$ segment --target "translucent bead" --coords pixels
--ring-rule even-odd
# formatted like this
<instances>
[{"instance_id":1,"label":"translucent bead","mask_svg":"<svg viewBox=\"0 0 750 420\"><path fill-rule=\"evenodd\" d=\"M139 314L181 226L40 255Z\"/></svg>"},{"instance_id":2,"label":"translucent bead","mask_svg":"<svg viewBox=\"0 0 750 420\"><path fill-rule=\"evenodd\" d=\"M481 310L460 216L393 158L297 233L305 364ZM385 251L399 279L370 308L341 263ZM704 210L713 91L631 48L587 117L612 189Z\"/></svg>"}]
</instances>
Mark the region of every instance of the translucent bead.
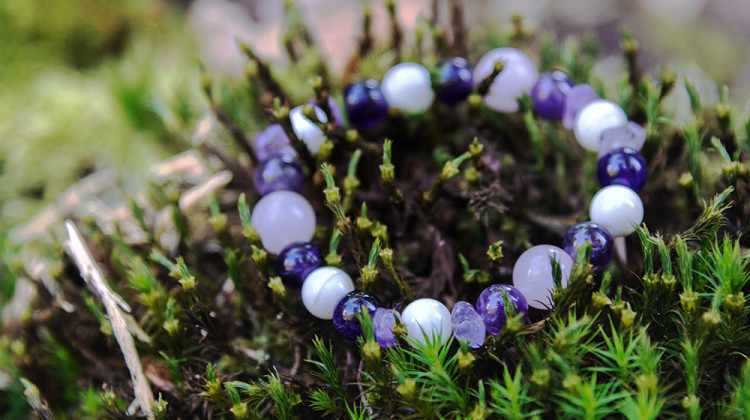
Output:
<instances>
[{"instance_id":1,"label":"translucent bead","mask_svg":"<svg viewBox=\"0 0 750 420\"><path fill-rule=\"evenodd\" d=\"M333 318L334 310L336 306L343 297L354 290L353 282L347 273L336 267L325 266L316 269L309 274L305 279L302 286L301 295L304 306L315 317L329 320Z\"/></svg>"},{"instance_id":2,"label":"translucent bead","mask_svg":"<svg viewBox=\"0 0 750 420\"><path fill-rule=\"evenodd\" d=\"M607 128L623 126L628 122L627 116L620 106L611 101L599 99L591 102L578 112L575 120L574 129L576 138L583 147L588 150L598 152L602 133Z\"/></svg>"},{"instance_id":3,"label":"translucent bead","mask_svg":"<svg viewBox=\"0 0 750 420\"><path fill-rule=\"evenodd\" d=\"M274 156L260 163L256 169L254 175L254 183L259 194L264 195L277 190L287 190L296 192L300 192L304 186L305 180L304 172L294 157L282 154Z\"/></svg>"},{"instance_id":4,"label":"translucent bead","mask_svg":"<svg viewBox=\"0 0 750 420\"><path fill-rule=\"evenodd\" d=\"M567 95L562 118L563 125L567 130L572 130L574 127L575 118L580 110L592 101L600 99L599 95L594 90L589 84L580 84L573 87Z\"/></svg>"},{"instance_id":5,"label":"translucent bead","mask_svg":"<svg viewBox=\"0 0 750 420\"><path fill-rule=\"evenodd\" d=\"M289 139L280 124L271 124L259 133L257 135L254 142L254 151L258 161L263 162L274 156L279 154L286 155L293 157L297 157L297 153L291 145Z\"/></svg>"},{"instance_id":6,"label":"translucent bead","mask_svg":"<svg viewBox=\"0 0 750 420\"><path fill-rule=\"evenodd\" d=\"M350 123L354 128L361 129L368 129L376 126L387 117L388 105L377 81L369 79L352 84L345 92L345 104Z\"/></svg>"},{"instance_id":7,"label":"translucent bead","mask_svg":"<svg viewBox=\"0 0 750 420\"><path fill-rule=\"evenodd\" d=\"M403 311L401 317L402 321L406 325L409 338L421 343L426 343L425 336L433 343L433 338L439 337L441 344L447 343L450 337L452 328L451 321L451 315L447 307L440 302L436 300L428 298L423 298L414 301L407 306Z\"/></svg>"},{"instance_id":8,"label":"translucent bead","mask_svg":"<svg viewBox=\"0 0 750 420\"><path fill-rule=\"evenodd\" d=\"M467 342L468 346L474 348L479 348L484 344L486 333L486 328L482 318L470 303L463 301L456 302L451 313L452 331L457 340Z\"/></svg>"},{"instance_id":9,"label":"translucent bead","mask_svg":"<svg viewBox=\"0 0 750 420\"><path fill-rule=\"evenodd\" d=\"M277 272L286 286L298 290L302 287L303 281L310 272L323 265L324 259L322 252L315 246L308 242L295 242L285 247L278 255L276 261Z\"/></svg>"},{"instance_id":10,"label":"translucent bead","mask_svg":"<svg viewBox=\"0 0 750 420\"><path fill-rule=\"evenodd\" d=\"M373 326L375 339L382 348L389 348L394 346L398 343L393 330L395 323L395 318L399 315L394 309L377 308L373 317Z\"/></svg>"},{"instance_id":11,"label":"translucent bead","mask_svg":"<svg viewBox=\"0 0 750 420\"><path fill-rule=\"evenodd\" d=\"M559 71L552 71L542 73L532 88L531 92L531 96L536 114L540 117L549 120L559 120L562 118L567 96L571 89L571 81L566 73Z\"/></svg>"},{"instance_id":12,"label":"translucent bead","mask_svg":"<svg viewBox=\"0 0 750 420\"><path fill-rule=\"evenodd\" d=\"M613 150L602 157L597 166L597 179L602 187L615 184L629 187L638 193L643 187L647 178L647 167L645 159L636 151L627 147Z\"/></svg>"},{"instance_id":13,"label":"translucent bead","mask_svg":"<svg viewBox=\"0 0 750 420\"><path fill-rule=\"evenodd\" d=\"M315 212L309 202L300 194L290 191L275 191L260 199L253 209L251 217L251 224L256 230L265 249L272 254L278 254L288 245L295 242L309 242L313 235L316 224Z\"/></svg>"},{"instance_id":14,"label":"translucent bead","mask_svg":"<svg viewBox=\"0 0 750 420\"><path fill-rule=\"evenodd\" d=\"M530 306L539 309L545 309L552 306L552 291L554 287L554 281L550 259L556 259L561 269L561 282L563 287L567 287L569 277L574 265L572 258L561 248L550 245L537 245L524 252L515 263L512 276L514 285L524 296Z\"/></svg>"},{"instance_id":15,"label":"translucent bead","mask_svg":"<svg viewBox=\"0 0 750 420\"><path fill-rule=\"evenodd\" d=\"M295 134L301 141L305 143L311 154L316 155L319 151L322 144L326 137L321 128L316 125L304 116L302 112L303 106L299 106L292 109L289 114L293 130ZM324 123L328 122L325 112L317 106L313 106L314 111L318 119Z\"/></svg>"},{"instance_id":16,"label":"translucent bead","mask_svg":"<svg viewBox=\"0 0 750 420\"><path fill-rule=\"evenodd\" d=\"M474 72L474 84L478 85L485 78L492 74L495 66L495 62L499 61L503 63L503 69L494 80L484 98L485 105L498 112L514 112L519 109L518 100L524 94L529 94L538 77L538 72L534 63L528 55L515 48L504 47L492 50L485 54L476 65Z\"/></svg>"},{"instance_id":17,"label":"translucent bead","mask_svg":"<svg viewBox=\"0 0 750 420\"><path fill-rule=\"evenodd\" d=\"M614 241L610 232L602 226L592 222L583 222L577 224L570 228L563 239L562 245L564 250L569 254L574 261L577 259L578 249L589 243L591 244L591 253L589 261L592 267L592 272L597 272L603 269L612 259L614 252Z\"/></svg>"},{"instance_id":18,"label":"translucent bead","mask_svg":"<svg viewBox=\"0 0 750 420\"><path fill-rule=\"evenodd\" d=\"M435 95L431 86L431 80L429 72L424 66L416 63L401 63L393 67L385 74L381 83L381 89L389 106L396 109L409 113L420 113L425 111L431 106Z\"/></svg>"},{"instance_id":19,"label":"translucent bead","mask_svg":"<svg viewBox=\"0 0 750 420\"><path fill-rule=\"evenodd\" d=\"M353 341L362 335L362 330L358 316L364 312L363 308L367 308L370 317L373 316L377 308L381 306L380 301L374 296L368 293L360 291L352 291L346 295L339 301L334 309L333 316L333 323L338 332L347 339Z\"/></svg>"},{"instance_id":20,"label":"translucent bead","mask_svg":"<svg viewBox=\"0 0 750 420\"><path fill-rule=\"evenodd\" d=\"M604 130L601 135L599 151L598 155L600 158L611 151L618 148L624 147L628 147L636 151L640 150L644 144L647 138L647 133L645 129L638 124L633 122L629 122L624 126L614 127Z\"/></svg>"},{"instance_id":21,"label":"translucent bead","mask_svg":"<svg viewBox=\"0 0 750 420\"><path fill-rule=\"evenodd\" d=\"M512 286L504 284L495 284L485 289L480 295L476 304L477 311L482 318L486 327L488 333L496 335L503 329L507 321L507 317L505 309L505 296L507 295L508 301L513 304L516 314L523 314L527 319L528 309L528 303L523 294L516 288Z\"/></svg>"},{"instance_id":22,"label":"translucent bead","mask_svg":"<svg viewBox=\"0 0 750 420\"><path fill-rule=\"evenodd\" d=\"M635 231L635 227L641 224L643 219L644 211L642 202L638 194L631 189L627 187L619 185L610 185L597 192L593 198L590 207L590 217L592 221L604 227L615 237L627 236Z\"/></svg>"},{"instance_id":23,"label":"translucent bead","mask_svg":"<svg viewBox=\"0 0 750 420\"><path fill-rule=\"evenodd\" d=\"M445 104L451 106L456 105L466 99L473 89L473 79L472 70L468 63L464 58L458 57L452 57L444 60L439 67L439 78L436 89L438 99Z\"/></svg>"}]
</instances>

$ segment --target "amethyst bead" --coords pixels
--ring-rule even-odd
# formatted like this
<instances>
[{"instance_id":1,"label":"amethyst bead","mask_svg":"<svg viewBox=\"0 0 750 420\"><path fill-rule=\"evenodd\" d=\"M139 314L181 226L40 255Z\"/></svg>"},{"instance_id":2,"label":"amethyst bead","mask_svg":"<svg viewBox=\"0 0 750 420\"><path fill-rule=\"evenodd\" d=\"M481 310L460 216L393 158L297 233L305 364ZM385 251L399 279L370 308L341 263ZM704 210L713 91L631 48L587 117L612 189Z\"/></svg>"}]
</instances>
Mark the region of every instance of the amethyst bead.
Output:
<instances>
[{"instance_id":1,"label":"amethyst bead","mask_svg":"<svg viewBox=\"0 0 750 420\"><path fill-rule=\"evenodd\" d=\"M358 317L363 311L362 307L366 307L371 315L380 307L380 302L376 297L367 293L359 291L353 291L344 296L338 303L334 309L333 316L333 322L338 332L346 338L353 341L362 334L361 326Z\"/></svg>"},{"instance_id":2,"label":"amethyst bead","mask_svg":"<svg viewBox=\"0 0 750 420\"><path fill-rule=\"evenodd\" d=\"M276 261L277 272L286 286L290 287L297 290L301 289L304 280L308 274L317 268L322 266L324 262L324 258L322 252L315 246L308 242L295 242L285 247L278 255Z\"/></svg>"},{"instance_id":3,"label":"amethyst bead","mask_svg":"<svg viewBox=\"0 0 750 420\"><path fill-rule=\"evenodd\" d=\"M478 314L482 317L488 333L496 335L500 332L507 322L507 318L505 308L505 300L504 295L507 295L509 302L513 304L516 314L523 314L525 322L528 317L528 303L522 293L516 288L510 285L504 284L495 284L484 290L480 295L477 301L476 307Z\"/></svg>"},{"instance_id":4,"label":"amethyst bead","mask_svg":"<svg viewBox=\"0 0 750 420\"><path fill-rule=\"evenodd\" d=\"M613 150L602 157L597 166L597 177L600 184L603 187L614 184L621 185L631 188L634 192L639 192L645 184L647 176L647 167L645 159L636 151L630 148L625 147Z\"/></svg>"},{"instance_id":5,"label":"amethyst bead","mask_svg":"<svg viewBox=\"0 0 750 420\"><path fill-rule=\"evenodd\" d=\"M369 129L374 127L384 120L387 115L388 105L377 81L369 78L368 80L357 82L351 85L345 92L345 103L350 125L358 129Z\"/></svg>"},{"instance_id":6,"label":"amethyst bead","mask_svg":"<svg viewBox=\"0 0 750 420\"><path fill-rule=\"evenodd\" d=\"M542 118L549 120L557 120L562 119L567 97L572 88L570 79L566 73L559 71L543 72L532 88L531 95L536 113Z\"/></svg>"},{"instance_id":7,"label":"amethyst bead","mask_svg":"<svg viewBox=\"0 0 750 420\"><path fill-rule=\"evenodd\" d=\"M587 243L591 243L591 253L589 263L591 264L593 272L601 271L612 259L614 252L614 242L611 233L603 227L593 222L587 221L575 225L569 229L564 238L562 244L563 249L569 254L574 261L577 259L578 249Z\"/></svg>"},{"instance_id":8,"label":"amethyst bead","mask_svg":"<svg viewBox=\"0 0 750 420\"><path fill-rule=\"evenodd\" d=\"M436 86L437 96L438 100L450 106L456 105L466 99L473 89L473 75L472 70L468 63L464 58L458 57L446 58L439 67L439 77Z\"/></svg>"},{"instance_id":9,"label":"amethyst bead","mask_svg":"<svg viewBox=\"0 0 750 420\"><path fill-rule=\"evenodd\" d=\"M296 162L296 158L286 155L276 155L260 163L256 169L254 175L254 183L259 194L264 195L280 190L287 190L297 192L301 191L305 182L305 177L301 167Z\"/></svg>"},{"instance_id":10,"label":"amethyst bead","mask_svg":"<svg viewBox=\"0 0 750 420\"><path fill-rule=\"evenodd\" d=\"M486 332L486 328L482 318L470 303L464 301L460 301L455 304L451 313L452 331L457 340L466 342L471 348L479 348L484 344Z\"/></svg>"},{"instance_id":11,"label":"amethyst bead","mask_svg":"<svg viewBox=\"0 0 750 420\"><path fill-rule=\"evenodd\" d=\"M291 145L288 137L280 124L271 124L259 133L256 137L254 143L254 151L258 161L263 162L276 155L281 154L296 157L297 153Z\"/></svg>"},{"instance_id":12,"label":"amethyst bead","mask_svg":"<svg viewBox=\"0 0 750 420\"><path fill-rule=\"evenodd\" d=\"M566 98L562 118L563 125L566 129L571 130L574 128L575 118L579 111L585 107L589 103L600 98L599 96L589 84L580 84L571 88Z\"/></svg>"},{"instance_id":13,"label":"amethyst bead","mask_svg":"<svg viewBox=\"0 0 750 420\"><path fill-rule=\"evenodd\" d=\"M393 331L397 314L393 309L377 308L373 317L373 326L375 338L380 347L387 348L393 347L397 344L397 340Z\"/></svg>"},{"instance_id":14,"label":"amethyst bead","mask_svg":"<svg viewBox=\"0 0 750 420\"><path fill-rule=\"evenodd\" d=\"M628 147L634 150L639 151L645 143L647 136L646 130L638 124L633 122L629 122L625 126L613 127L606 129L601 133L600 144L598 155L600 158L611 151L618 148L624 147Z\"/></svg>"}]
</instances>

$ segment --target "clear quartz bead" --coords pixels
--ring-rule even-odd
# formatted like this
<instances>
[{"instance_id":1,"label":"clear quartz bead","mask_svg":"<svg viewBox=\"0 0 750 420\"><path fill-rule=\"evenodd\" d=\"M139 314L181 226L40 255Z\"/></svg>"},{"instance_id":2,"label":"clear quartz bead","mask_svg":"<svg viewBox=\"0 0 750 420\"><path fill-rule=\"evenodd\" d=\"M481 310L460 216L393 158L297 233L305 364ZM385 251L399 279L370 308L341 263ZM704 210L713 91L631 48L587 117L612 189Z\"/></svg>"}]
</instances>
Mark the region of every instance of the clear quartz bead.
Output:
<instances>
[{"instance_id":1,"label":"clear quartz bead","mask_svg":"<svg viewBox=\"0 0 750 420\"><path fill-rule=\"evenodd\" d=\"M613 150L623 147L628 147L638 152L645 143L647 136L646 130L638 124L633 122L629 122L626 125L605 129L601 134L598 156L602 157Z\"/></svg>"},{"instance_id":2,"label":"clear quartz bead","mask_svg":"<svg viewBox=\"0 0 750 420\"><path fill-rule=\"evenodd\" d=\"M448 342L452 331L451 318L451 314L445 305L436 300L428 298L424 298L413 301L403 311L401 317L402 321L407 326L408 337L418 342L425 344L425 336L432 342L433 338L440 337L440 343L444 345Z\"/></svg>"},{"instance_id":3,"label":"clear quartz bead","mask_svg":"<svg viewBox=\"0 0 750 420\"><path fill-rule=\"evenodd\" d=\"M354 290L354 285L349 275L341 269L335 267L325 266L313 270L305 279L302 286L301 293L302 300L305 307L312 315L318 318L328 320L332 319L334 314L334 310L341 299Z\"/></svg>"},{"instance_id":4,"label":"clear quartz bead","mask_svg":"<svg viewBox=\"0 0 750 420\"><path fill-rule=\"evenodd\" d=\"M319 152L320 148L326 137L324 132L316 125L304 116L302 112L303 106L297 106L291 110L289 115L294 133L307 147L311 154L315 155ZM328 121L325 112L317 106L313 106L314 112L320 122L327 123Z\"/></svg>"},{"instance_id":5,"label":"clear quartz bead","mask_svg":"<svg viewBox=\"0 0 750 420\"><path fill-rule=\"evenodd\" d=\"M429 71L422 65L415 63L400 63L390 69L384 76L380 86L388 106L409 113L420 113L425 111L430 107L433 102L435 95L432 89Z\"/></svg>"},{"instance_id":6,"label":"clear quartz bead","mask_svg":"<svg viewBox=\"0 0 750 420\"><path fill-rule=\"evenodd\" d=\"M251 217L251 224L256 230L264 247L269 253L278 254L288 245L295 242L309 242L312 238L316 224L315 212L310 204L304 197L297 193L285 190L280 190L269 193L259 200L253 209Z\"/></svg>"},{"instance_id":7,"label":"clear quartz bead","mask_svg":"<svg viewBox=\"0 0 750 420\"><path fill-rule=\"evenodd\" d=\"M610 232L613 237L619 237L626 236L634 232L636 227L642 222L644 214L644 210L642 202L638 194L631 189L621 185L609 185L596 193L591 202L590 209L590 216L592 221L602 226Z\"/></svg>"},{"instance_id":8,"label":"clear quartz bead","mask_svg":"<svg viewBox=\"0 0 750 420\"><path fill-rule=\"evenodd\" d=\"M552 306L552 290L554 286L551 258L556 259L561 269L561 282L563 287L567 287L569 277L574 265L572 258L561 248L550 245L537 245L524 252L515 263L512 276L514 285L525 297L529 306L539 309L546 309Z\"/></svg>"},{"instance_id":9,"label":"clear quartz bead","mask_svg":"<svg viewBox=\"0 0 750 420\"><path fill-rule=\"evenodd\" d=\"M599 99L591 102L579 111L575 119L574 128L575 136L577 140L585 149L596 152L599 150L602 132L608 128L624 126L628 121L627 116L620 106L611 101Z\"/></svg>"}]
</instances>

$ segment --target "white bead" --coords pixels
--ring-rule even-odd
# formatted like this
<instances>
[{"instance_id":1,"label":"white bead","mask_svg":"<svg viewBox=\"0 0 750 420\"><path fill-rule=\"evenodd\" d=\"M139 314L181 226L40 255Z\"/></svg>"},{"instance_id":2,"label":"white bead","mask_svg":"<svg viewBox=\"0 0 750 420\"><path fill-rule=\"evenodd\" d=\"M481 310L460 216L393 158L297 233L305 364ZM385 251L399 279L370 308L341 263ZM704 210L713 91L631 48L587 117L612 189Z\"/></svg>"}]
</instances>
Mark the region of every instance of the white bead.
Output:
<instances>
[{"instance_id":1,"label":"white bead","mask_svg":"<svg viewBox=\"0 0 750 420\"><path fill-rule=\"evenodd\" d=\"M307 275L302 284L301 295L304 306L315 317L328 320L333 318L333 313L336 306L343 297L354 290L354 285L349 275L341 269L334 267L324 266L316 269Z\"/></svg>"},{"instance_id":2,"label":"white bead","mask_svg":"<svg viewBox=\"0 0 750 420\"><path fill-rule=\"evenodd\" d=\"M303 106L297 106L291 110L289 115L294 133L301 141L305 143L311 154L315 155L319 152L321 145L326 138L324 132L316 125L304 116L302 112ZM317 106L313 106L316 115L319 120L324 123L328 122L325 112Z\"/></svg>"},{"instance_id":3,"label":"white bead","mask_svg":"<svg viewBox=\"0 0 750 420\"><path fill-rule=\"evenodd\" d=\"M268 194L259 200L253 209L251 217L251 224L256 230L265 249L270 253L277 254L286 246L294 242L307 242L311 240L316 226L316 219L314 211L309 202L303 196L293 191L279 190Z\"/></svg>"},{"instance_id":4,"label":"white bead","mask_svg":"<svg viewBox=\"0 0 750 420\"><path fill-rule=\"evenodd\" d=\"M480 59L474 70L473 77L475 86L479 84L494 71L495 64L498 60L503 63L503 69L495 78L484 98L485 105L498 112L514 112L519 109L518 100L525 93L529 95L538 78L538 71L534 63L528 55L515 48L504 47L489 51Z\"/></svg>"},{"instance_id":5,"label":"white bead","mask_svg":"<svg viewBox=\"0 0 750 420\"><path fill-rule=\"evenodd\" d=\"M449 340L452 329L450 312L445 305L435 299L423 298L414 301L408 305L403 311L401 315L401 320L407 326L408 337L418 342L425 344L425 333L432 342L432 337L440 337L441 344L445 344Z\"/></svg>"},{"instance_id":6,"label":"white bead","mask_svg":"<svg viewBox=\"0 0 750 420\"><path fill-rule=\"evenodd\" d=\"M640 225L643 219L644 214L644 210L642 202L638 194L631 189L621 185L610 185L597 192L593 198L590 207L590 217L592 221L606 228L615 237L626 236L635 231L635 226Z\"/></svg>"},{"instance_id":7,"label":"white bead","mask_svg":"<svg viewBox=\"0 0 750 420\"><path fill-rule=\"evenodd\" d=\"M408 113L420 113L425 111L431 106L435 95L432 89L431 84L429 71L422 65L415 63L401 63L391 68L384 76L380 86L384 96L389 106Z\"/></svg>"},{"instance_id":8,"label":"white bead","mask_svg":"<svg viewBox=\"0 0 750 420\"><path fill-rule=\"evenodd\" d=\"M599 99L591 102L579 111L575 118L574 127L575 136L578 142L586 149L592 151L598 151L602 132L606 129L626 125L628 121L627 116L620 106L613 102L607 100Z\"/></svg>"},{"instance_id":9,"label":"white bead","mask_svg":"<svg viewBox=\"0 0 750 420\"><path fill-rule=\"evenodd\" d=\"M563 287L567 287L570 274L575 263L571 257L561 248L550 245L537 245L524 252L515 263L512 275L514 286L521 291L530 306L539 309L546 309L553 306L552 291L554 287L554 280L550 258L556 258L561 270L561 283Z\"/></svg>"}]
</instances>

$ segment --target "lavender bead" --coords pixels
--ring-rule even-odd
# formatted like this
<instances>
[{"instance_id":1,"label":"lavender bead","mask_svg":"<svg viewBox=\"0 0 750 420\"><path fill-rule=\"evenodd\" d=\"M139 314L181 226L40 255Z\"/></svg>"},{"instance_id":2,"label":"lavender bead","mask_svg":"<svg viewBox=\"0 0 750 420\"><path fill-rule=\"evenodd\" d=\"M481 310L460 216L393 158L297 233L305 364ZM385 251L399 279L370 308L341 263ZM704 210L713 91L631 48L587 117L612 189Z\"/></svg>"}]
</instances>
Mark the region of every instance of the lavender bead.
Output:
<instances>
[{"instance_id":1,"label":"lavender bead","mask_svg":"<svg viewBox=\"0 0 750 420\"><path fill-rule=\"evenodd\" d=\"M254 151L258 161L262 162L267 160L273 156L281 154L290 156L297 157L297 153L291 145L288 137L280 124L271 124L259 133L256 137L254 143Z\"/></svg>"},{"instance_id":2,"label":"lavender bead","mask_svg":"<svg viewBox=\"0 0 750 420\"><path fill-rule=\"evenodd\" d=\"M451 313L452 331L457 340L466 342L471 348L479 348L484 344L486 332L485 324L482 318L470 303L464 301L460 301L455 304Z\"/></svg>"},{"instance_id":3,"label":"lavender bead","mask_svg":"<svg viewBox=\"0 0 750 420\"><path fill-rule=\"evenodd\" d=\"M254 175L254 183L259 194L265 195L274 191L285 190L300 192L304 186L305 178L302 168L298 165L295 158L287 155L276 155L260 163L256 169Z\"/></svg>"},{"instance_id":4,"label":"lavender bead","mask_svg":"<svg viewBox=\"0 0 750 420\"><path fill-rule=\"evenodd\" d=\"M567 287L568 282L574 263L570 257L563 249L550 245L537 245L527 250L518 258L513 269L513 284L525 297L529 305L537 309L547 309L552 303L552 290L554 286L554 280L552 266L549 258L553 258L558 262L561 272L561 281L562 287Z\"/></svg>"},{"instance_id":5,"label":"lavender bead","mask_svg":"<svg viewBox=\"0 0 750 420\"><path fill-rule=\"evenodd\" d=\"M542 118L549 120L558 120L562 118L566 102L566 99L571 89L571 81L566 73L559 71L545 72L541 74L531 90L531 95L536 113Z\"/></svg>"},{"instance_id":6,"label":"lavender bead","mask_svg":"<svg viewBox=\"0 0 750 420\"><path fill-rule=\"evenodd\" d=\"M353 341L362 334L361 326L358 317L363 311L363 307L366 307L371 317L378 307L380 307L380 302L376 297L364 292L358 291L353 291L343 297L338 303L334 309L333 316L333 322L338 332L346 338Z\"/></svg>"},{"instance_id":7,"label":"lavender bead","mask_svg":"<svg viewBox=\"0 0 750 420\"><path fill-rule=\"evenodd\" d=\"M324 259L323 255L317 247L308 242L295 242L285 247L277 257L276 262L277 272L287 286L297 290L301 289L304 279L310 272L323 265Z\"/></svg>"},{"instance_id":8,"label":"lavender bead","mask_svg":"<svg viewBox=\"0 0 750 420\"><path fill-rule=\"evenodd\" d=\"M587 243L591 243L591 253L589 263L591 264L593 272L601 271L612 259L614 252L614 243L612 235L607 229L592 222L586 221L575 225L569 229L564 238L562 244L563 249L569 254L574 261L577 260L578 249L582 247Z\"/></svg>"},{"instance_id":9,"label":"lavender bead","mask_svg":"<svg viewBox=\"0 0 750 420\"><path fill-rule=\"evenodd\" d=\"M468 63L464 58L458 57L446 58L439 67L439 77L436 88L438 100L450 106L456 105L466 99L471 92L473 88L472 70Z\"/></svg>"},{"instance_id":10,"label":"lavender bead","mask_svg":"<svg viewBox=\"0 0 750 420\"><path fill-rule=\"evenodd\" d=\"M310 203L302 196L295 192L279 190L264 196L258 201L252 211L251 218L251 224L256 230L265 249L270 253L277 254L282 251L284 247L294 242L305 241L310 241L315 231L316 221L315 213Z\"/></svg>"},{"instance_id":11,"label":"lavender bead","mask_svg":"<svg viewBox=\"0 0 750 420\"><path fill-rule=\"evenodd\" d=\"M528 94L538 77L538 72L534 63L529 56L517 49L506 47L492 50L485 54L479 61L475 67L473 77L475 86L479 84L494 71L495 63L499 61L504 65L502 71L496 76L484 98L485 105L498 112L514 112L519 109L518 100L524 94Z\"/></svg>"},{"instance_id":12,"label":"lavender bead","mask_svg":"<svg viewBox=\"0 0 750 420\"><path fill-rule=\"evenodd\" d=\"M393 331L397 314L393 309L377 308L373 317L373 324L375 339L380 346L384 348L389 348L397 345L397 340Z\"/></svg>"},{"instance_id":13,"label":"lavender bead","mask_svg":"<svg viewBox=\"0 0 750 420\"><path fill-rule=\"evenodd\" d=\"M616 149L608 153L601 158L597 166L597 177L600 184L603 187L614 184L626 186L637 192L641 190L645 183L647 178L647 167L645 159L636 151L630 148L625 147Z\"/></svg>"},{"instance_id":14,"label":"lavender bead","mask_svg":"<svg viewBox=\"0 0 750 420\"><path fill-rule=\"evenodd\" d=\"M621 147L628 147L634 150L639 151L645 143L647 136L646 130L638 124L633 122L629 122L624 126L608 128L604 130L601 135L600 144L598 155L600 158L611 151Z\"/></svg>"},{"instance_id":15,"label":"lavender bead","mask_svg":"<svg viewBox=\"0 0 750 420\"><path fill-rule=\"evenodd\" d=\"M590 102L601 98L599 96L589 84L580 84L571 88L566 98L562 118L563 125L566 129L571 130L574 128L575 118L579 111Z\"/></svg>"},{"instance_id":16,"label":"lavender bead","mask_svg":"<svg viewBox=\"0 0 750 420\"><path fill-rule=\"evenodd\" d=\"M346 110L349 117L349 123L354 127L358 129L369 129L374 127L384 120L387 115L388 105L377 81L369 79L355 83L348 88L345 93L345 100Z\"/></svg>"},{"instance_id":17,"label":"lavender bead","mask_svg":"<svg viewBox=\"0 0 750 420\"><path fill-rule=\"evenodd\" d=\"M523 314L526 321L528 317L528 304L523 294L516 288L512 286L504 284L495 284L484 290L480 295L477 301L477 311L482 318L486 327L488 333L496 335L500 332L507 322L507 317L505 309L505 295L507 295L508 301L513 304L516 314Z\"/></svg>"}]
</instances>

